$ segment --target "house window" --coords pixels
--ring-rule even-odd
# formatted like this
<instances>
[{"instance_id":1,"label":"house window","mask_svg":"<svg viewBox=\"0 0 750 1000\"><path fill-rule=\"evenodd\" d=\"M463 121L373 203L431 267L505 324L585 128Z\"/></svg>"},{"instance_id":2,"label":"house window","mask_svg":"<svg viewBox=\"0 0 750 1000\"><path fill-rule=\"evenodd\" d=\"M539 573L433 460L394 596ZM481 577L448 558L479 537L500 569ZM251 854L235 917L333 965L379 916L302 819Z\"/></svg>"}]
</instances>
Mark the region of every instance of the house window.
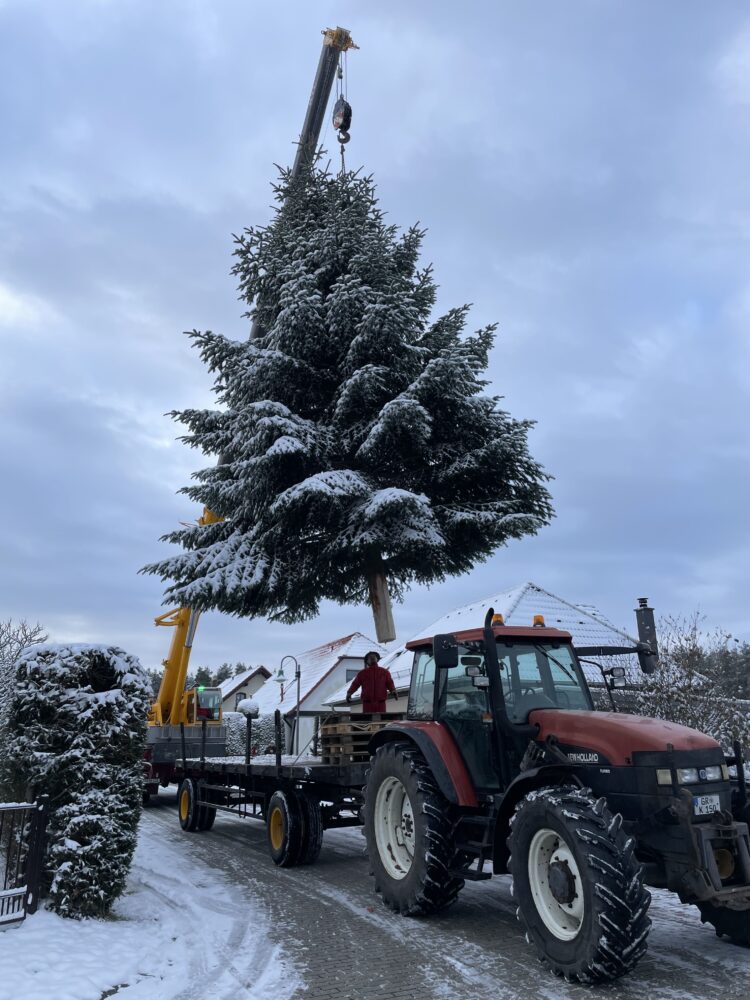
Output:
<instances>
[{"instance_id":1,"label":"house window","mask_svg":"<svg viewBox=\"0 0 750 1000\"><path fill-rule=\"evenodd\" d=\"M357 669L346 669L346 682L352 682L359 672Z\"/></svg>"},{"instance_id":2,"label":"house window","mask_svg":"<svg viewBox=\"0 0 750 1000\"><path fill-rule=\"evenodd\" d=\"M237 710L239 703L247 697L246 693L243 691L238 691L235 696L235 710Z\"/></svg>"}]
</instances>

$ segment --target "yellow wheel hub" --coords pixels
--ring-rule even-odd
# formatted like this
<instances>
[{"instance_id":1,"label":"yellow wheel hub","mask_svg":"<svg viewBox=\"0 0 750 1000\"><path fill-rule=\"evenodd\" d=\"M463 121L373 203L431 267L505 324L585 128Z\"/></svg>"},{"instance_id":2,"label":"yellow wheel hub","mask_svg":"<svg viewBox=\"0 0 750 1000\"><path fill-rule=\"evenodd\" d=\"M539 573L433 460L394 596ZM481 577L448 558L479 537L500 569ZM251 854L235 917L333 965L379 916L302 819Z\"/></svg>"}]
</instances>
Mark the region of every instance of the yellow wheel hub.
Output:
<instances>
[{"instance_id":1,"label":"yellow wheel hub","mask_svg":"<svg viewBox=\"0 0 750 1000\"><path fill-rule=\"evenodd\" d=\"M183 789L180 795L179 806L179 813L181 821L185 822L187 820L189 812L189 793L187 789Z\"/></svg>"},{"instance_id":2,"label":"yellow wheel hub","mask_svg":"<svg viewBox=\"0 0 750 1000\"><path fill-rule=\"evenodd\" d=\"M277 851L281 849L283 845L284 835L284 825L282 812L279 807L275 807L270 815L269 828L271 844L274 850Z\"/></svg>"}]
</instances>

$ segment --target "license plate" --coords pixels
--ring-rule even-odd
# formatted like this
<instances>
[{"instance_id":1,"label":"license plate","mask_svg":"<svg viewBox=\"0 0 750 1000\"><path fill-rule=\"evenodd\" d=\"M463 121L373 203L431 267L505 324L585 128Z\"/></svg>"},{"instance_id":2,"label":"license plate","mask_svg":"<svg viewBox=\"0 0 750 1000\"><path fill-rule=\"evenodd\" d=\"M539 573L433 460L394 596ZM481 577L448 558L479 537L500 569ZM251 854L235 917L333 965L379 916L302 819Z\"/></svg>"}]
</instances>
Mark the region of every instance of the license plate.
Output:
<instances>
[{"instance_id":1,"label":"license plate","mask_svg":"<svg viewBox=\"0 0 750 1000\"><path fill-rule=\"evenodd\" d=\"M710 794L708 795L694 796L694 815L710 815L720 810L720 796L717 794Z\"/></svg>"}]
</instances>

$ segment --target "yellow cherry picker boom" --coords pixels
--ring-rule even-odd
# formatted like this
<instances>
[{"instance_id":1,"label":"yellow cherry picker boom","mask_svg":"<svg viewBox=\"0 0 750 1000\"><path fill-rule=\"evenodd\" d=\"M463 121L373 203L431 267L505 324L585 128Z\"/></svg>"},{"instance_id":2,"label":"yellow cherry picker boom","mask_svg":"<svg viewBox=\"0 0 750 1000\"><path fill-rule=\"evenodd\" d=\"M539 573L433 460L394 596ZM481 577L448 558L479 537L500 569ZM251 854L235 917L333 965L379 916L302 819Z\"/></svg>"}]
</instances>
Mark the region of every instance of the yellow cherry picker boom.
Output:
<instances>
[{"instance_id":1,"label":"yellow cherry picker boom","mask_svg":"<svg viewBox=\"0 0 750 1000\"><path fill-rule=\"evenodd\" d=\"M186 689L189 662L200 614L198 609L180 606L155 618L155 626L170 627L174 630L158 693L149 713L144 801L158 791L159 784L168 785L175 777L176 761L187 756L224 756L227 732L223 724L220 688L203 686ZM348 29L338 27L323 30L323 45L292 169L293 179L309 166L316 154L322 126L335 78L341 77L340 56L355 46ZM333 124L342 147L349 140L348 130L351 120L351 108L342 95L334 107ZM198 523L204 525L217 522L221 518L206 508ZM264 333L255 317L250 332L251 341ZM226 456L220 456L219 465L227 462Z\"/></svg>"}]
</instances>

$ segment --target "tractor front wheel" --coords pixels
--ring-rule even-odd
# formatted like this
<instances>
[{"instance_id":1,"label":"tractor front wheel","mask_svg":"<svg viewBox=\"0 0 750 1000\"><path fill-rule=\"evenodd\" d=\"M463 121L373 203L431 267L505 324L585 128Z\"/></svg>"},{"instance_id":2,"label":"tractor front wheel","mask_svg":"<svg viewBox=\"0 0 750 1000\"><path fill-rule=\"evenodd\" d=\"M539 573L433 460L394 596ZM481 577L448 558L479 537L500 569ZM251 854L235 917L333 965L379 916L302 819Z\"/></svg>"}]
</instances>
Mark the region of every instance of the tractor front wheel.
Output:
<instances>
[{"instance_id":1,"label":"tractor front wheel","mask_svg":"<svg viewBox=\"0 0 750 1000\"><path fill-rule=\"evenodd\" d=\"M517 915L541 960L559 976L585 983L612 981L631 971L645 952L650 921L647 915L651 895L643 888L640 867L634 855L634 841L621 830L621 817L608 811L604 799L595 800L587 790L565 786L537 789L520 802L514 815L508 844L510 851L509 869L513 877L513 893L519 905Z\"/></svg>"},{"instance_id":2,"label":"tractor front wheel","mask_svg":"<svg viewBox=\"0 0 750 1000\"><path fill-rule=\"evenodd\" d=\"M376 888L389 908L406 915L425 915L443 909L455 900L465 882L450 871L456 860L448 803L442 795L424 758L413 745L400 743L389 743L377 749L367 776L364 797L364 824L369 858Z\"/></svg>"},{"instance_id":3,"label":"tractor front wheel","mask_svg":"<svg viewBox=\"0 0 750 1000\"><path fill-rule=\"evenodd\" d=\"M701 922L712 924L718 937L726 936L736 945L750 946L750 909L737 910L724 906L719 906L708 902L697 904L701 914Z\"/></svg>"}]
</instances>

